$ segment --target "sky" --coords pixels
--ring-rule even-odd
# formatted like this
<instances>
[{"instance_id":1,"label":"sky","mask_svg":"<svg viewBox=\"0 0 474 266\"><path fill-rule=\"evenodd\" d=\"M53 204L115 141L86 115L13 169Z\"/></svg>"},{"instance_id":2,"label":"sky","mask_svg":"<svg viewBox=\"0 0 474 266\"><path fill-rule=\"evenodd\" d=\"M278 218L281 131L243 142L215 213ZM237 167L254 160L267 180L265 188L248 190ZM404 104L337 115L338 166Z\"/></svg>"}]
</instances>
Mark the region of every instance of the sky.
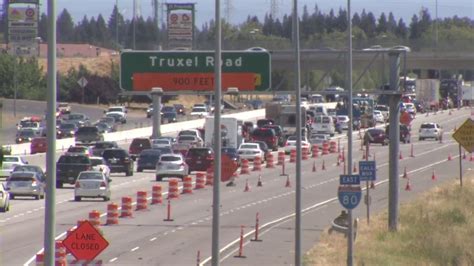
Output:
<instances>
[{"instance_id":1,"label":"sky","mask_svg":"<svg viewBox=\"0 0 474 266\"><path fill-rule=\"evenodd\" d=\"M384 11L386 15L391 11L397 20L401 17L408 24L415 13L419 13L422 7L428 8L432 17L435 18L436 2L438 7L438 17L440 18L457 16L462 17L468 17L474 20L474 0L351 0L351 11L361 13L363 9L370 11L377 17ZM86 15L90 18L101 13L106 21L112 12L114 5L118 1L119 10L126 18L130 18L133 13L133 0L56 0L56 7L58 15L65 7L71 14L76 24ZM234 24L239 24L245 21L248 15L257 15L263 21L264 15L270 11L270 0L221 0L222 16L227 13L225 12L226 3L230 2L230 21ZM159 2L170 3L187 3L191 2L196 3L196 25L200 27L215 17L215 0L191 0L187 1L179 0L159 0ZM298 4L300 12L305 4L311 14L316 3L325 14L333 9L337 12L341 7L347 9L347 0L299 0ZM291 13L293 0L274 0L278 5L278 17ZM152 0L135 0L139 3L142 16L147 17L152 15L151 6ZM46 13L47 0L40 0L42 12Z\"/></svg>"}]
</instances>

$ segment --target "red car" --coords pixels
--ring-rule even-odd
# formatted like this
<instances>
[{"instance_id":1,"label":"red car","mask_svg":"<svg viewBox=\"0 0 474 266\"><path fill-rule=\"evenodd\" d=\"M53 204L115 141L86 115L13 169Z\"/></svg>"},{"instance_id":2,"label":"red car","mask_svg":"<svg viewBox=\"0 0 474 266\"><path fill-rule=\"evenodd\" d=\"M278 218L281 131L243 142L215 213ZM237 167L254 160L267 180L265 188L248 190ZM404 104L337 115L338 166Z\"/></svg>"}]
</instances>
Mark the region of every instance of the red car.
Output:
<instances>
[{"instance_id":1,"label":"red car","mask_svg":"<svg viewBox=\"0 0 474 266\"><path fill-rule=\"evenodd\" d=\"M33 154L39 153L43 153L47 151L47 138L45 137L35 137L37 138L33 138L30 145L30 153Z\"/></svg>"},{"instance_id":2,"label":"red car","mask_svg":"<svg viewBox=\"0 0 474 266\"><path fill-rule=\"evenodd\" d=\"M131 143L129 147L129 153L132 159L135 160L142 151L146 149L151 149L151 143L150 139L146 138L134 138Z\"/></svg>"},{"instance_id":3,"label":"red car","mask_svg":"<svg viewBox=\"0 0 474 266\"><path fill-rule=\"evenodd\" d=\"M375 143L382 144L382 146L386 145L388 142L388 137L387 139L384 129L372 128L366 131L363 139L364 141L364 145L366 145L369 143Z\"/></svg>"},{"instance_id":4,"label":"red car","mask_svg":"<svg viewBox=\"0 0 474 266\"><path fill-rule=\"evenodd\" d=\"M254 141L264 141L267 145L268 147L274 151L278 151L279 140L277 134L276 134L274 129L270 128L256 128L251 134L251 140Z\"/></svg>"},{"instance_id":5,"label":"red car","mask_svg":"<svg viewBox=\"0 0 474 266\"><path fill-rule=\"evenodd\" d=\"M189 168L189 172L196 171L206 171L212 164L214 160L214 156L213 151L211 148L190 148L187 153L185 159L185 161Z\"/></svg>"}]
</instances>

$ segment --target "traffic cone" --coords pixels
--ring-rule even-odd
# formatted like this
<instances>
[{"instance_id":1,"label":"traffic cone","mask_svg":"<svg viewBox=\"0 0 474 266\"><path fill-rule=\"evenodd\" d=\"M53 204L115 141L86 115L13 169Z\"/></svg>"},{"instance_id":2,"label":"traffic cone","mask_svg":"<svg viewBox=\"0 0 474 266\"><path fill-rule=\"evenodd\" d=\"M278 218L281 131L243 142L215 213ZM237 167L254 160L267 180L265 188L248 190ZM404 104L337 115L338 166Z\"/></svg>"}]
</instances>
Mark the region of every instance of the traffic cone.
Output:
<instances>
[{"instance_id":1,"label":"traffic cone","mask_svg":"<svg viewBox=\"0 0 474 266\"><path fill-rule=\"evenodd\" d=\"M408 178L406 166L404 169L403 178Z\"/></svg>"},{"instance_id":2,"label":"traffic cone","mask_svg":"<svg viewBox=\"0 0 474 266\"><path fill-rule=\"evenodd\" d=\"M250 187L248 181L248 179L246 179L246 183L245 187L244 192L249 192L250 191Z\"/></svg>"},{"instance_id":3,"label":"traffic cone","mask_svg":"<svg viewBox=\"0 0 474 266\"><path fill-rule=\"evenodd\" d=\"M432 177L431 178L432 180L436 180L436 177L434 169L432 172Z\"/></svg>"},{"instance_id":4,"label":"traffic cone","mask_svg":"<svg viewBox=\"0 0 474 266\"><path fill-rule=\"evenodd\" d=\"M326 170L325 163L324 159L322 165L322 170Z\"/></svg>"},{"instance_id":5,"label":"traffic cone","mask_svg":"<svg viewBox=\"0 0 474 266\"><path fill-rule=\"evenodd\" d=\"M375 184L372 180L370 186L371 189L375 189Z\"/></svg>"},{"instance_id":6,"label":"traffic cone","mask_svg":"<svg viewBox=\"0 0 474 266\"><path fill-rule=\"evenodd\" d=\"M449 115L452 115L451 108L449 111Z\"/></svg>"},{"instance_id":7,"label":"traffic cone","mask_svg":"<svg viewBox=\"0 0 474 266\"><path fill-rule=\"evenodd\" d=\"M353 167L353 171L354 173L357 172L356 162L355 164L354 162Z\"/></svg>"},{"instance_id":8,"label":"traffic cone","mask_svg":"<svg viewBox=\"0 0 474 266\"><path fill-rule=\"evenodd\" d=\"M285 187L291 187L290 178L289 180L289 175L287 175L287 179L286 182Z\"/></svg>"},{"instance_id":9,"label":"traffic cone","mask_svg":"<svg viewBox=\"0 0 474 266\"><path fill-rule=\"evenodd\" d=\"M403 158L401 150L399 154L399 159L402 160Z\"/></svg>"},{"instance_id":10,"label":"traffic cone","mask_svg":"<svg viewBox=\"0 0 474 266\"><path fill-rule=\"evenodd\" d=\"M410 180L408 179L405 187L405 191L411 191L411 187Z\"/></svg>"},{"instance_id":11,"label":"traffic cone","mask_svg":"<svg viewBox=\"0 0 474 266\"><path fill-rule=\"evenodd\" d=\"M448 154L448 159L446 160L451 161L452 160L451 153Z\"/></svg>"},{"instance_id":12,"label":"traffic cone","mask_svg":"<svg viewBox=\"0 0 474 266\"><path fill-rule=\"evenodd\" d=\"M262 187L263 185L261 178L261 175L259 175L257 185L257 187Z\"/></svg>"},{"instance_id":13,"label":"traffic cone","mask_svg":"<svg viewBox=\"0 0 474 266\"><path fill-rule=\"evenodd\" d=\"M312 172L316 172L317 171L316 166L316 161L313 162Z\"/></svg>"}]
</instances>

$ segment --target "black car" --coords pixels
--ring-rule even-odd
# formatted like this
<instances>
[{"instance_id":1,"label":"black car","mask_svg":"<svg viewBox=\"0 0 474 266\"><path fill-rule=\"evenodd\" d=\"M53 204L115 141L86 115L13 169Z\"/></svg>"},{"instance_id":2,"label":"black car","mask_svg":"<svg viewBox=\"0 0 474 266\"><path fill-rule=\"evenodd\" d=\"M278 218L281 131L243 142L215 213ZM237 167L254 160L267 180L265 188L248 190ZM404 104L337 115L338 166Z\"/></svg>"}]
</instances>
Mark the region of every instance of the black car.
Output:
<instances>
[{"instance_id":1,"label":"black car","mask_svg":"<svg viewBox=\"0 0 474 266\"><path fill-rule=\"evenodd\" d=\"M163 154L160 149L146 149L141 152L137 160L137 172L141 172L145 169L150 170L155 170L156 168L156 164L159 159L161 154Z\"/></svg>"},{"instance_id":2,"label":"black car","mask_svg":"<svg viewBox=\"0 0 474 266\"><path fill-rule=\"evenodd\" d=\"M240 166L240 157L236 148L230 147L223 147L221 150L221 154L224 155L226 155L234 161Z\"/></svg>"},{"instance_id":3,"label":"black car","mask_svg":"<svg viewBox=\"0 0 474 266\"><path fill-rule=\"evenodd\" d=\"M174 106L176 110L177 114L181 115L185 115L185 108L183 104L174 104Z\"/></svg>"},{"instance_id":4,"label":"black car","mask_svg":"<svg viewBox=\"0 0 474 266\"><path fill-rule=\"evenodd\" d=\"M121 172L125 172L126 176L133 176L133 168L134 164L132 159L128 152L124 149L118 148L113 149L105 149L102 155L107 165L110 169L111 173Z\"/></svg>"},{"instance_id":5,"label":"black car","mask_svg":"<svg viewBox=\"0 0 474 266\"><path fill-rule=\"evenodd\" d=\"M177 112L171 111L169 112L162 112L161 119L162 119L162 123L170 123L177 122Z\"/></svg>"},{"instance_id":6,"label":"black car","mask_svg":"<svg viewBox=\"0 0 474 266\"><path fill-rule=\"evenodd\" d=\"M74 137L75 133L76 132L78 128L76 124L74 123L64 122L60 124L57 130L57 138L59 139L63 138Z\"/></svg>"}]
</instances>

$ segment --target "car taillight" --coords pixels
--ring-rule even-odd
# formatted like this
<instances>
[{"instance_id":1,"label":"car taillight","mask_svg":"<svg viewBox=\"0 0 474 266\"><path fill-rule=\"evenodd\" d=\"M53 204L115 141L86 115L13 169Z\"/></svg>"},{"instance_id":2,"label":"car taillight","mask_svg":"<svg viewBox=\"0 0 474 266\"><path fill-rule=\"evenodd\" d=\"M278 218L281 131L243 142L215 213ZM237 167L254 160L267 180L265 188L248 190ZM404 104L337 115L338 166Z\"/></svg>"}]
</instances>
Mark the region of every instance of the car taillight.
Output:
<instances>
[{"instance_id":1,"label":"car taillight","mask_svg":"<svg viewBox=\"0 0 474 266\"><path fill-rule=\"evenodd\" d=\"M206 158L206 160L213 160L213 158L214 160L213 155L208 155Z\"/></svg>"},{"instance_id":2,"label":"car taillight","mask_svg":"<svg viewBox=\"0 0 474 266\"><path fill-rule=\"evenodd\" d=\"M36 181L32 181L31 186L37 186L37 182Z\"/></svg>"},{"instance_id":3,"label":"car taillight","mask_svg":"<svg viewBox=\"0 0 474 266\"><path fill-rule=\"evenodd\" d=\"M286 141L285 146L290 146L288 142L287 143Z\"/></svg>"},{"instance_id":4,"label":"car taillight","mask_svg":"<svg viewBox=\"0 0 474 266\"><path fill-rule=\"evenodd\" d=\"M125 159L124 157L124 162L127 163L131 162L130 161L130 160L127 156Z\"/></svg>"},{"instance_id":5,"label":"car taillight","mask_svg":"<svg viewBox=\"0 0 474 266\"><path fill-rule=\"evenodd\" d=\"M103 186L105 189L106 185L106 184L103 180L100 185L101 189Z\"/></svg>"},{"instance_id":6,"label":"car taillight","mask_svg":"<svg viewBox=\"0 0 474 266\"><path fill-rule=\"evenodd\" d=\"M75 188L80 188L81 187L79 182L76 182L75 184Z\"/></svg>"}]
</instances>

